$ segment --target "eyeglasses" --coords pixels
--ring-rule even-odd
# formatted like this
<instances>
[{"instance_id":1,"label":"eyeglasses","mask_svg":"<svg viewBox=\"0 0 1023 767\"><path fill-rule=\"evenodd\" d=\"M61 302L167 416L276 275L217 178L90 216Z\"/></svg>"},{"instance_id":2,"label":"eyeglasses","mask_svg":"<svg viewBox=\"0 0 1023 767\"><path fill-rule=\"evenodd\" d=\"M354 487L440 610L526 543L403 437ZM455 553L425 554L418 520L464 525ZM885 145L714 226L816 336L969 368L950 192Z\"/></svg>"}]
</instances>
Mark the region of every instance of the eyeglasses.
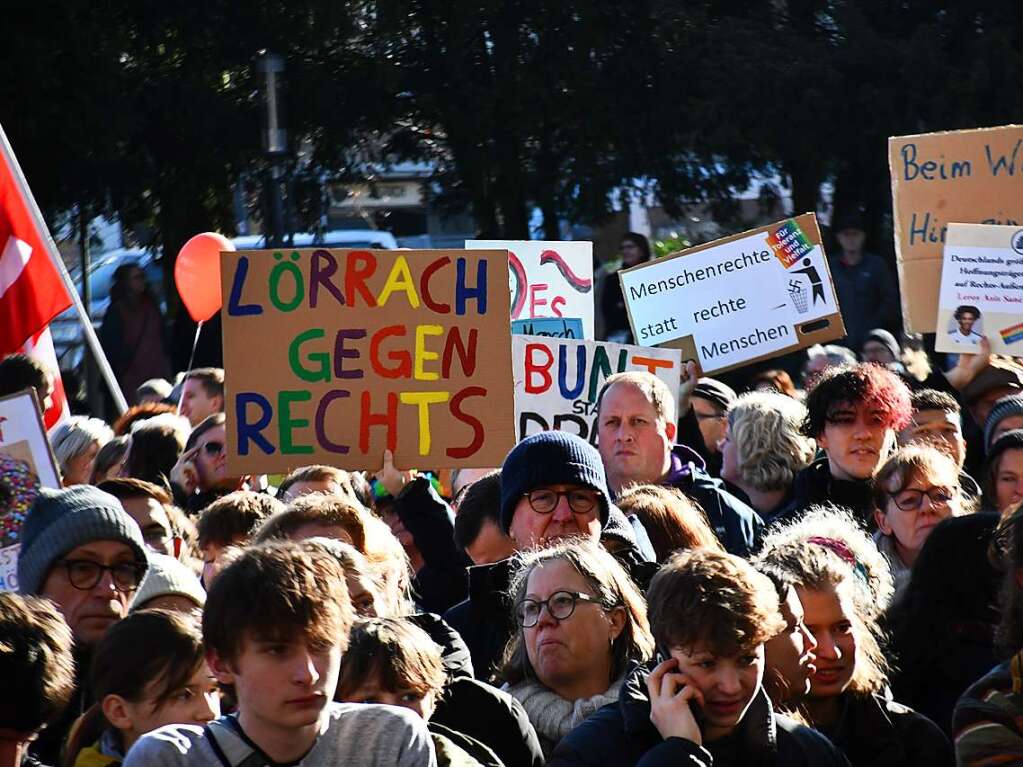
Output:
<instances>
[{"instance_id":1,"label":"eyeglasses","mask_svg":"<svg viewBox=\"0 0 1023 767\"><path fill-rule=\"evenodd\" d=\"M947 487L936 486L927 490L913 489L906 489L894 495L888 495L899 509L905 511L914 511L920 509L925 495L928 497L933 508L947 508L952 500L958 497L958 491Z\"/></svg>"},{"instance_id":2,"label":"eyeglasses","mask_svg":"<svg viewBox=\"0 0 1023 767\"><path fill-rule=\"evenodd\" d=\"M591 490L581 489L576 489L565 491L557 491L549 489L540 489L524 494L531 508L536 512L542 514L552 513L557 506L561 497L565 497L568 501L570 509L574 514L583 514L591 512L599 501L599 493Z\"/></svg>"},{"instance_id":3,"label":"eyeglasses","mask_svg":"<svg viewBox=\"0 0 1023 767\"><path fill-rule=\"evenodd\" d=\"M559 621L567 619L574 613L577 603L581 601L586 603L601 604L601 600L590 595L578 592L564 591L557 591L545 600L524 599L517 604L515 610L515 616L519 625L524 628L531 628L538 623L542 608L546 606L551 617Z\"/></svg>"},{"instance_id":4,"label":"eyeglasses","mask_svg":"<svg viewBox=\"0 0 1023 767\"><path fill-rule=\"evenodd\" d=\"M225 448L224 443L216 441L209 441L202 446L208 456L212 457L221 454Z\"/></svg>"},{"instance_id":5,"label":"eyeglasses","mask_svg":"<svg viewBox=\"0 0 1023 767\"><path fill-rule=\"evenodd\" d=\"M81 590L89 590L97 585L105 572L110 572L115 588L122 592L133 592L138 588L144 573L144 566L136 562L125 562L112 565L104 565L88 560L61 560L57 563L65 568L69 581L74 588Z\"/></svg>"}]
</instances>

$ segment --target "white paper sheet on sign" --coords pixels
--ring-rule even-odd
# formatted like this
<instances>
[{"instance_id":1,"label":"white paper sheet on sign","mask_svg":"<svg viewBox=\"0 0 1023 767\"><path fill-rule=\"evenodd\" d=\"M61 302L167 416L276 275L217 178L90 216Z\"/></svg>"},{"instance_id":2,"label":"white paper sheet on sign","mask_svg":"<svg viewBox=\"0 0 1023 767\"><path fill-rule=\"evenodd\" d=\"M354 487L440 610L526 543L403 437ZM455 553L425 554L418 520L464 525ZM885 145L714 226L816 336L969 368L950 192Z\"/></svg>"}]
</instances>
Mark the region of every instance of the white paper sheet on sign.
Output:
<instances>
[{"instance_id":1,"label":"white paper sheet on sign","mask_svg":"<svg viewBox=\"0 0 1023 767\"><path fill-rule=\"evenodd\" d=\"M464 246L468 249L505 249L509 251L509 276L512 299L511 320L545 317L577 317L582 319L585 340L594 340L594 293L592 243L587 241L563 241L467 240Z\"/></svg>"}]
</instances>

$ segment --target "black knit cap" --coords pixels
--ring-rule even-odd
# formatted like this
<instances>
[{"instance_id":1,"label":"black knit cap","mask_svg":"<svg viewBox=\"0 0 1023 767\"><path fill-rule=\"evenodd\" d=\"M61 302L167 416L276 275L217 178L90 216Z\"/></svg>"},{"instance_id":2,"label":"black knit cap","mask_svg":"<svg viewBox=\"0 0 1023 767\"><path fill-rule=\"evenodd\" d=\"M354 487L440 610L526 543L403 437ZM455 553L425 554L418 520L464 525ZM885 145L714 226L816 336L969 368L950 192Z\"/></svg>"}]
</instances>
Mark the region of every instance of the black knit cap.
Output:
<instances>
[{"instance_id":1,"label":"black knit cap","mask_svg":"<svg viewBox=\"0 0 1023 767\"><path fill-rule=\"evenodd\" d=\"M501 472L501 526L505 532L509 532L516 505L523 495L536 489L558 484L573 484L597 490L600 495L599 507L601 527L607 522L609 511L609 495L604 468L598 451L583 439L563 431L546 431L526 438L510 451L504 462Z\"/></svg>"},{"instance_id":2,"label":"black knit cap","mask_svg":"<svg viewBox=\"0 0 1023 767\"><path fill-rule=\"evenodd\" d=\"M989 466L1001 456L1007 450L1023 448L1023 429L1015 429L1003 433L997 438L989 448L986 463Z\"/></svg>"}]
</instances>

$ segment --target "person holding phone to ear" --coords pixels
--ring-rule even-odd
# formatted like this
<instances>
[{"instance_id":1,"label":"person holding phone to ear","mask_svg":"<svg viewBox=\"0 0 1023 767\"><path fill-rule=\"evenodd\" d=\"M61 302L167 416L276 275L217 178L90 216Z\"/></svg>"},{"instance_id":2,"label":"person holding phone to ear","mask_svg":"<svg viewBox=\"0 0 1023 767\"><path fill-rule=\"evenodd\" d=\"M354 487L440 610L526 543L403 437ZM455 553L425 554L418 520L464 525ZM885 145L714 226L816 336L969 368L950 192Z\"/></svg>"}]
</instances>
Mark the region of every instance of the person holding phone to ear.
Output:
<instances>
[{"instance_id":1,"label":"person holding phone to ear","mask_svg":"<svg viewBox=\"0 0 1023 767\"><path fill-rule=\"evenodd\" d=\"M765 664L765 642L785 629L774 585L739 556L703 549L678 552L654 577L647 594L650 627L660 650L659 662L635 669L626 679L617 703L602 708L560 742L547 766L603 765L657 767L664 765L705 766L769 764L785 767L792 765L848 765L844 757L824 736L774 711L762 684Z\"/></svg>"}]
</instances>

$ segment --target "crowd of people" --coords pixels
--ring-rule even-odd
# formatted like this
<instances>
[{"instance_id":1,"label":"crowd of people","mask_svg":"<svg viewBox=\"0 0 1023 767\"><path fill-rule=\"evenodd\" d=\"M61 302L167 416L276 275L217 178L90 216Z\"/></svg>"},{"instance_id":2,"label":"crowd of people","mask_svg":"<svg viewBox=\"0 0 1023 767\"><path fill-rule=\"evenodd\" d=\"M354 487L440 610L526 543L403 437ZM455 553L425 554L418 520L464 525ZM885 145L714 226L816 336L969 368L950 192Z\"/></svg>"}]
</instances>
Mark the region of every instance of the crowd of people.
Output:
<instances>
[{"instance_id":1,"label":"crowd of people","mask_svg":"<svg viewBox=\"0 0 1023 767\"><path fill-rule=\"evenodd\" d=\"M615 373L600 388L593 444L563 431L544 431L520 440L498 468L454 470L398 467L386 450L378 472L349 472L325 465L296 466L287 476L230 476L227 472L223 369L199 368L172 380L135 380L134 405L112 424L93 416L68 417L48 435L64 488L40 488L22 461L0 456L0 544L18 544L17 592L0 594L0 767L363 765L539 766L642 765L991 765L1023 760L1023 365L991 355L986 343L943 369L881 328L857 328L855 346L810 349L799 376L777 368L742 377L740 390L687 364L679 399L650 373ZM52 374L27 356L0 359L0 393L31 388L46 402ZM850 293L874 289L860 239L843 238ZM120 333L144 340L148 322L127 311ZM145 300L134 273L125 273L124 302ZM649 245L632 238L626 265L649 258ZM620 299L611 291L602 301L612 321Z\"/></svg>"}]
</instances>

